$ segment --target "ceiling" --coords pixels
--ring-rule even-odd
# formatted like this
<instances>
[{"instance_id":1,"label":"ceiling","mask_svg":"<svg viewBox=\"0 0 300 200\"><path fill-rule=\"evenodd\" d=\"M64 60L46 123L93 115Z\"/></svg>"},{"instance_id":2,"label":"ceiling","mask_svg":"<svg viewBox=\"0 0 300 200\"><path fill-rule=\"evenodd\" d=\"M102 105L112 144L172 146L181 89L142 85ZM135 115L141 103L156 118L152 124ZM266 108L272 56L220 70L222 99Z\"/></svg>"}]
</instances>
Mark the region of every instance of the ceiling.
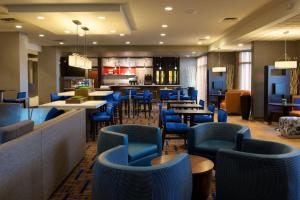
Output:
<instances>
[{"instance_id":1,"label":"ceiling","mask_svg":"<svg viewBox=\"0 0 300 200\"><path fill-rule=\"evenodd\" d=\"M57 45L59 41L64 41L64 45L73 45L77 42L74 34L76 31L76 27L72 22L73 19L78 19L86 26L90 29L87 42L91 45L93 41L100 45L125 45L125 41L129 41L131 45L160 45L159 42L163 42L163 45L199 45L209 45L220 38L229 29L251 14L271 1L272 0L228 0L224 1L216 0L142 0L93 0L91 1L81 0L1 0L1 4L8 8L8 13L2 15L2 17L15 17L20 22L8 23L0 22L0 31L16 31L15 25L20 23L23 27L20 31L27 33L31 41L43 45ZM239 19L228 23L221 21L227 17L234 17ZM164 6L172 6L174 11L168 12L164 10ZM44 16L45 20L38 20L37 16ZM161 24L167 24L169 28L162 28ZM107 17L105 20L97 18L101 16ZM126 36L120 37L119 33L124 33ZM44 34L43 38L39 38L39 34ZM167 34L162 38L161 33ZM83 39L79 40L82 44Z\"/></svg>"}]
</instances>

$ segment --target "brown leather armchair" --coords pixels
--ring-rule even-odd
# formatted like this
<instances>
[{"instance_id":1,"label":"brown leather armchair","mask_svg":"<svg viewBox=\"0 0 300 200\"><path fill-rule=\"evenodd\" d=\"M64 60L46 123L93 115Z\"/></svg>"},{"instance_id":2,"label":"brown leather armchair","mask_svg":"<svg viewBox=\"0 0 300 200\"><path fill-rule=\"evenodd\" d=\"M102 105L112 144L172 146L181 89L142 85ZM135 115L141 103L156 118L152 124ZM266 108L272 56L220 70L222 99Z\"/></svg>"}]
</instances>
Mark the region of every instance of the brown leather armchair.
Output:
<instances>
[{"instance_id":1,"label":"brown leather armchair","mask_svg":"<svg viewBox=\"0 0 300 200\"><path fill-rule=\"evenodd\" d=\"M241 114L241 96L248 95L249 97L250 93L248 90L230 90L225 93L225 99L221 104L221 108L225 110L229 113Z\"/></svg>"},{"instance_id":2,"label":"brown leather armchair","mask_svg":"<svg viewBox=\"0 0 300 200\"><path fill-rule=\"evenodd\" d=\"M290 115L297 116L299 116L300 118L300 107L293 107L291 113L290 111ZM300 95L294 95L292 98L292 102L296 104L300 104Z\"/></svg>"}]
</instances>

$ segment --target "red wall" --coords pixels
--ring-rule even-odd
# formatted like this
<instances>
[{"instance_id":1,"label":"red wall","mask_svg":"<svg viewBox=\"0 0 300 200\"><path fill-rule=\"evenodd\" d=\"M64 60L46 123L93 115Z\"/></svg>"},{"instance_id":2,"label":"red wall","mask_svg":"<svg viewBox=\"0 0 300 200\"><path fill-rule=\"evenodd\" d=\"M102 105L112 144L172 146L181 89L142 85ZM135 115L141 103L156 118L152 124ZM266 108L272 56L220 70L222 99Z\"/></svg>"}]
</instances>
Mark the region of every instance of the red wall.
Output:
<instances>
[{"instance_id":1,"label":"red wall","mask_svg":"<svg viewBox=\"0 0 300 200\"><path fill-rule=\"evenodd\" d=\"M114 74L124 75L127 72L131 72L129 73L135 75L136 73L136 69L135 67L131 67L131 69L130 69L127 67L119 67L121 68L117 67L116 69L112 67L104 67L106 66L102 67L102 73L103 75Z\"/></svg>"}]
</instances>

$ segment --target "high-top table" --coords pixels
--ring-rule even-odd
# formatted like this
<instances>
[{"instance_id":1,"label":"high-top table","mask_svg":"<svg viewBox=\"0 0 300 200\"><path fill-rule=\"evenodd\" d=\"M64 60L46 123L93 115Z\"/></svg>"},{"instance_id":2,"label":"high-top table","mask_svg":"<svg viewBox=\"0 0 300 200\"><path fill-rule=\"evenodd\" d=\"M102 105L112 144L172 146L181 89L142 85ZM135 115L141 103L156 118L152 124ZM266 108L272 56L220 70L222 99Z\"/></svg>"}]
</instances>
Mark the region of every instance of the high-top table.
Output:
<instances>
[{"instance_id":1,"label":"high-top table","mask_svg":"<svg viewBox=\"0 0 300 200\"><path fill-rule=\"evenodd\" d=\"M94 92L90 92L89 95L91 97L103 97L113 94L113 91L92 91ZM64 92L58 93L58 96L75 96L75 91L66 91L68 92Z\"/></svg>"},{"instance_id":2,"label":"high-top table","mask_svg":"<svg viewBox=\"0 0 300 200\"><path fill-rule=\"evenodd\" d=\"M170 107L176 109L203 109L203 107L197 104L171 104Z\"/></svg>"},{"instance_id":3,"label":"high-top table","mask_svg":"<svg viewBox=\"0 0 300 200\"><path fill-rule=\"evenodd\" d=\"M189 155L189 156L191 163L191 168L193 178L193 182L192 199L195 200L207 200L211 192L212 172L214 165L214 163L210 160L206 158L199 156L193 155ZM170 155L163 155L159 157L152 160L151 163L152 165L156 165L165 163L173 159L176 155L177 154L172 154Z\"/></svg>"},{"instance_id":4,"label":"high-top table","mask_svg":"<svg viewBox=\"0 0 300 200\"><path fill-rule=\"evenodd\" d=\"M169 109L171 104L192 104L196 102L192 100L166 100L164 101L163 102L163 103L167 103L167 108Z\"/></svg>"}]
</instances>

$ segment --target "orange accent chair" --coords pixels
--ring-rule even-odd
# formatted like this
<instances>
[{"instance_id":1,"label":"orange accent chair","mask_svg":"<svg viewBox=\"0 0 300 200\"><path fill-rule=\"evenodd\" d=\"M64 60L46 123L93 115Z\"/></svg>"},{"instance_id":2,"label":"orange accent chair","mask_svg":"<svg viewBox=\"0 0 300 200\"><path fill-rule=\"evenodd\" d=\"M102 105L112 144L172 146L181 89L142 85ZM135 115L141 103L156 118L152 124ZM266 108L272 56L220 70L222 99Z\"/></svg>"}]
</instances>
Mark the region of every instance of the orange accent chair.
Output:
<instances>
[{"instance_id":1,"label":"orange accent chair","mask_svg":"<svg viewBox=\"0 0 300 200\"><path fill-rule=\"evenodd\" d=\"M227 112L230 113L241 114L241 96L245 96L250 95L250 92L247 90L230 90L225 93L225 100L223 100L220 106L223 109Z\"/></svg>"},{"instance_id":2,"label":"orange accent chair","mask_svg":"<svg viewBox=\"0 0 300 200\"><path fill-rule=\"evenodd\" d=\"M300 107L293 107L291 112L289 114L293 116L297 116L300 117ZM296 95L292 97L292 102L296 104L300 104L300 95Z\"/></svg>"}]
</instances>

